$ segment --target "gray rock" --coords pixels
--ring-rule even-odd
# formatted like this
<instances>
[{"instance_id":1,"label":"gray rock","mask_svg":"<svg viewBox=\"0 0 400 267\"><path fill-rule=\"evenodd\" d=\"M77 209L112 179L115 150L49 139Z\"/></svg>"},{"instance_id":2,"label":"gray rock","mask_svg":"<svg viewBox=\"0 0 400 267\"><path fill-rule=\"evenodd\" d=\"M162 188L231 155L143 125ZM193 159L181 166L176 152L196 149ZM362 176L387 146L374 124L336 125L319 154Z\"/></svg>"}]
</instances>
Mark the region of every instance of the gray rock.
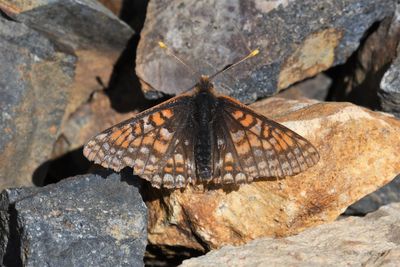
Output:
<instances>
[{"instance_id":1,"label":"gray rock","mask_svg":"<svg viewBox=\"0 0 400 267\"><path fill-rule=\"evenodd\" d=\"M276 93L294 83L315 75L333 66L344 63L359 45L360 40L373 23L393 15L396 1L340 0L273 1L266 2L261 0L245 1L165 1L150 1L138 51L136 70L138 75L145 83L144 91L148 97L157 97L159 93L176 94L192 86L198 79L198 74L193 74L169 56L157 46L157 40L163 40L182 58L202 74L212 74L249 53L247 47L260 49L260 55L233 69L215 79L216 86L219 91L233 96L244 102L251 102L258 98Z\"/></svg>"},{"instance_id":2,"label":"gray rock","mask_svg":"<svg viewBox=\"0 0 400 267\"><path fill-rule=\"evenodd\" d=\"M40 188L14 189L7 189L0 195L1 241L0 251L3 257L3 264L7 266L17 265L32 266L142 266L144 253L147 242L147 210L136 187L132 186L120 181L120 175L112 174L106 180L97 175L84 175L66 179L59 183Z\"/></svg>"},{"instance_id":3,"label":"gray rock","mask_svg":"<svg viewBox=\"0 0 400 267\"><path fill-rule=\"evenodd\" d=\"M227 246L209 253L201 257L185 260L181 266L189 267L200 266L304 266L308 267L329 266L398 266L400 259L400 202L382 207L377 211L362 218L358 217L351 217L328 224L321 225L294 236L279 239L269 238L258 239L240 247Z\"/></svg>"},{"instance_id":4,"label":"gray rock","mask_svg":"<svg viewBox=\"0 0 400 267\"><path fill-rule=\"evenodd\" d=\"M64 115L69 96L69 86L73 82L76 57L70 53L61 51L47 38L35 30L29 28L25 25L0 17L0 142L0 188L9 187L15 185L31 185L31 177L36 167L48 159L52 151L52 146L57 137L57 133Z\"/></svg>"},{"instance_id":5,"label":"gray rock","mask_svg":"<svg viewBox=\"0 0 400 267\"><path fill-rule=\"evenodd\" d=\"M387 204L395 202L400 202L400 174L396 178L386 185L382 187L376 191L364 197L347 208L343 215L355 215L362 216L367 214L376 210L380 207Z\"/></svg>"}]
</instances>

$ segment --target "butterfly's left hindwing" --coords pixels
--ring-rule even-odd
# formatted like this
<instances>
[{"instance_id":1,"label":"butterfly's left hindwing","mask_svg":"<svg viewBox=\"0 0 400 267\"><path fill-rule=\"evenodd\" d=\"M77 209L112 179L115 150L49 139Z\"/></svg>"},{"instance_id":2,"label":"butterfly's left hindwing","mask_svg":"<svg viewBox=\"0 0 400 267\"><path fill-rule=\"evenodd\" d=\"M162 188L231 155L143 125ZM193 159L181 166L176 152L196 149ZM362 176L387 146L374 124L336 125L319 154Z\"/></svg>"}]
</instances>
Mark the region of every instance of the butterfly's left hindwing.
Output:
<instances>
[{"instance_id":1,"label":"butterfly's left hindwing","mask_svg":"<svg viewBox=\"0 0 400 267\"><path fill-rule=\"evenodd\" d=\"M215 137L214 151L220 151L214 154L214 163L215 182L227 183L250 182L255 178L266 177L283 177L297 174L307 169L317 163L319 159L318 151L305 139L291 130L282 125L271 120L255 112L246 106L235 100L224 96L219 96L219 108L222 110L218 114L214 124L216 136Z\"/></svg>"},{"instance_id":2,"label":"butterfly's left hindwing","mask_svg":"<svg viewBox=\"0 0 400 267\"><path fill-rule=\"evenodd\" d=\"M84 148L84 155L90 160L106 168L110 168L116 171L120 171L124 167L128 166L133 168L134 173L150 181L154 187L159 187L163 186L168 188L179 187L184 187L187 183L191 183L195 181L193 166L193 140L185 134L186 125L192 112L191 107L191 100L190 96L180 96L174 98L151 109L144 111L131 119L123 122L107 130L92 138Z\"/></svg>"}]
</instances>

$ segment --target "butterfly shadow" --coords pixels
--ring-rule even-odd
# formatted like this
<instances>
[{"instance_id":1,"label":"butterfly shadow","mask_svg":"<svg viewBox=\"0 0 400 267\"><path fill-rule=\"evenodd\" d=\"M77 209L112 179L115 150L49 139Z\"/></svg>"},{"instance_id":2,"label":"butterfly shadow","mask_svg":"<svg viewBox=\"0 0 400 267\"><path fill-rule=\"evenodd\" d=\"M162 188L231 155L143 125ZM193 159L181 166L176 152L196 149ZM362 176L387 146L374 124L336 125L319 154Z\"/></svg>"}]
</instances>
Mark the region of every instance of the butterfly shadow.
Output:
<instances>
[{"instance_id":1,"label":"butterfly shadow","mask_svg":"<svg viewBox=\"0 0 400 267\"><path fill-rule=\"evenodd\" d=\"M133 174L132 168L128 167L124 167L119 173L121 182L124 182L131 186L137 187L142 197L144 202L150 202L159 200L165 197L169 197L172 193L179 190L182 194L189 187L196 192L201 193L209 191L215 191L222 190L225 194L229 194L233 192L237 192L241 187L248 183L229 183L227 184L211 182L205 182L194 185L188 185L187 187L183 188L167 189L169 188L157 188L151 185L149 181L143 179L139 176ZM116 173L113 170L105 168L99 165L93 165L90 171L90 173L96 174L106 179L111 175ZM285 177L265 177L261 178L258 178L251 183L266 182L277 182L285 179Z\"/></svg>"},{"instance_id":2,"label":"butterfly shadow","mask_svg":"<svg viewBox=\"0 0 400 267\"><path fill-rule=\"evenodd\" d=\"M222 183L211 183L203 184L205 191L207 190L211 191L212 190L221 190L228 194L235 191L238 191L242 185L249 184L249 183L230 183L226 184ZM258 178L252 182L250 183L266 182L277 182L285 179L285 177L279 177L281 178L275 177L261 177L263 178Z\"/></svg>"}]
</instances>

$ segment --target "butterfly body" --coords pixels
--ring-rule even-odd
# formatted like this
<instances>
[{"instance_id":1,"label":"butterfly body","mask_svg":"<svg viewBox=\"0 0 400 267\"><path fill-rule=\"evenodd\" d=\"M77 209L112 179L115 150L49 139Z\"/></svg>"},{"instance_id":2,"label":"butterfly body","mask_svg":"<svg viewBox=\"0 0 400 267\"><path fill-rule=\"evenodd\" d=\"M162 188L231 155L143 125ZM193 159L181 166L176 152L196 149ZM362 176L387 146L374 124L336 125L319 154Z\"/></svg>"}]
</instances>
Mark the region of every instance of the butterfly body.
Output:
<instances>
[{"instance_id":1,"label":"butterfly body","mask_svg":"<svg viewBox=\"0 0 400 267\"><path fill-rule=\"evenodd\" d=\"M127 166L132 167L134 173L147 180L155 187L182 188L189 184L206 183L248 183L258 178L265 177L282 177L296 174L303 171L317 163L319 159L318 151L304 138L282 125L262 116L236 100L216 93L213 85L207 76L202 76L193 90L171 99L139 114L132 118L108 129L91 139L84 148L84 155L90 160L103 166L118 171Z\"/></svg>"},{"instance_id":2,"label":"butterfly body","mask_svg":"<svg viewBox=\"0 0 400 267\"><path fill-rule=\"evenodd\" d=\"M216 119L216 112L218 104L217 98L213 92L213 85L209 82L207 77L202 77L193 96L194 108L189 124L193 125L192 131L195 136L194 153L197 177L203 180L207 180L211 179L213 174L212 171L212 146L214 142L214 137L213 124Z\"/></svg>"}]
</instances>

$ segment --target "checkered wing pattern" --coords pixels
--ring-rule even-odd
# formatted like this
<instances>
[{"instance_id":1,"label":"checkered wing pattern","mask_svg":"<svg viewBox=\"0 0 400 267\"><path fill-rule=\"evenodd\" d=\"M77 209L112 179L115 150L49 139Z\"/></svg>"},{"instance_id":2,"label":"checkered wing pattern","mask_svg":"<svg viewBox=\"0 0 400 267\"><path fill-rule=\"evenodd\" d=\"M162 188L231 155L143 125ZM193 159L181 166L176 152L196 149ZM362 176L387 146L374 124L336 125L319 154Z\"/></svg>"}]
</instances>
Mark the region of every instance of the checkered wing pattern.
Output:
<instances>
[{"instance_id":1,"label":"checkered wing pattern","mask_svg":"<svg viewBox=\"0 0 400 267\"><path fill-rule=\"evenodd\" d=\"M251 182L254 178L269 177L281 177L294 175L303 171L316 164L319 159L319 154L312 144L302 137L284 126L256 113L246 106L235 100L229 97L221 96L219 100L222 110L214 126L216 135L214 154L214 165L215 181L219 183L236 183Z\"/></svg>"},{"instance_id":2,"label":"checkered wing pattern","mask_svg":"<svg viewBox=\"0 0 400 267\"><path fill-rule=\"evenodd\" d=\"M175 188L184 187L189 183L195 183L195 177L193 147L193 139L185 137L185 125L191 113L190 96L178 96L151 109L144 111L133 118L116 125L94 137L88 142L84 148L84 155L90 160L104 167L118 171L127 166L132 167L134 173L151 182L153 186L158 187Z\"/></svg>"}]
</instances>

